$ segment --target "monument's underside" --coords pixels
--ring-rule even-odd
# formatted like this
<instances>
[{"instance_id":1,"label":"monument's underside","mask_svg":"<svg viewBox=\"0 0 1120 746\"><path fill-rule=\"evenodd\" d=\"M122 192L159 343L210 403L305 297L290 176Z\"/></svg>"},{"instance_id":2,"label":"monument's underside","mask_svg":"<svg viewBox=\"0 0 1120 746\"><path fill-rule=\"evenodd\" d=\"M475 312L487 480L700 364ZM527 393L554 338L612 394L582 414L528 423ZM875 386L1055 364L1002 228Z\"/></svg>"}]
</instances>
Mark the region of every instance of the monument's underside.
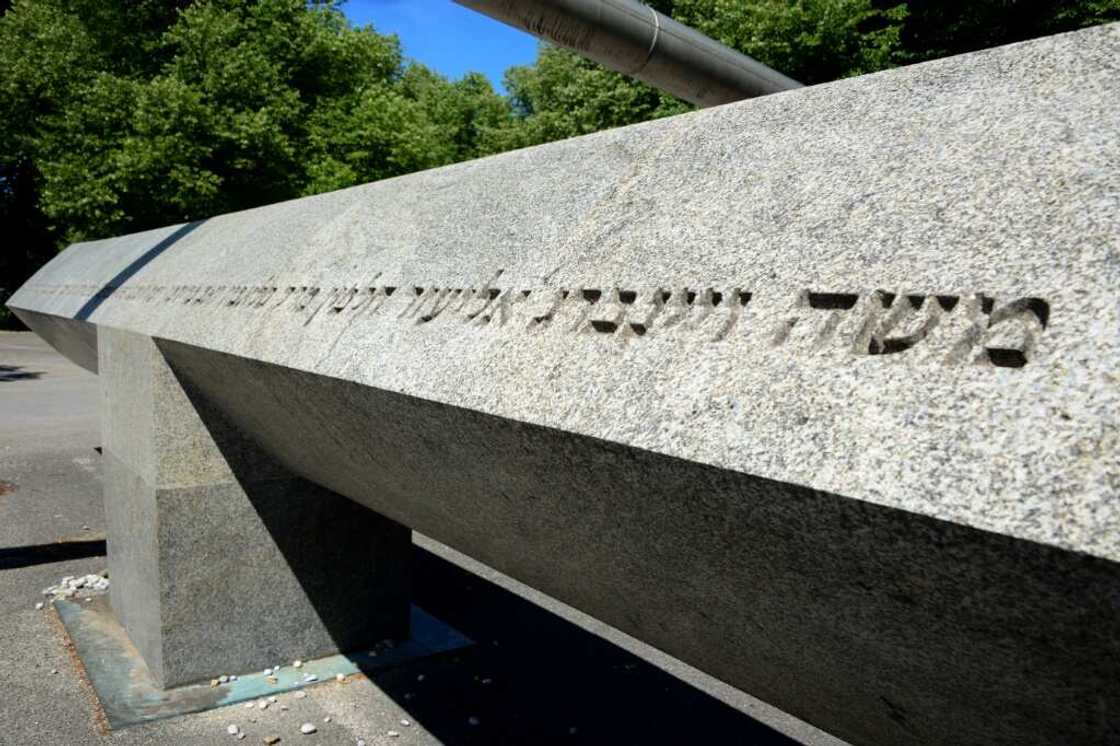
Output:
<instances>
[{"instance_id":1,"label":"monument's underside","mask_svg":"<svg viewBox=\"0 0 1120 746\"><path fill-rule=\"evenodd\" d=\"M8 303L30 326L78 363L96 370L98 326L150 335L181 381L291 471L459 549L855 743L1091 743L1120 741L1120 302L1120 26L1113 25L786 93L180 226L72 246L35 276Z\"/></svg>"}]
</instances>

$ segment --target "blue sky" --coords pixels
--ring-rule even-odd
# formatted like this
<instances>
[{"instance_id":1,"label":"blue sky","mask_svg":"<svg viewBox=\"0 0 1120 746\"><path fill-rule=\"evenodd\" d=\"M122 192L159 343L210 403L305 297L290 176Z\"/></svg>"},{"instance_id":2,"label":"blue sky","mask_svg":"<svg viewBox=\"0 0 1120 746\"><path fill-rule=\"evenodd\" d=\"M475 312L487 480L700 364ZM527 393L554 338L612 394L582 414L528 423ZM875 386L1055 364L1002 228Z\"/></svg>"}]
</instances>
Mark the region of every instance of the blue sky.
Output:
<instances>
[{"instance_id":1,"label":"blue sky","mask_svg":"<svg viewBox=\"0 0 1120 746\"><path fill-rule=\"evenodd\" d=\"M461 77L465 72L476 71L485 74L500 92L504 92L501 83L503 73L509 66L530 63L535 60L538 41L533 37L447 0L348 0L341 8L355 25L373 24L379 33L396 33L400 38L405 55L422 63L453 79Z\"/></svg>"}]
</instances>

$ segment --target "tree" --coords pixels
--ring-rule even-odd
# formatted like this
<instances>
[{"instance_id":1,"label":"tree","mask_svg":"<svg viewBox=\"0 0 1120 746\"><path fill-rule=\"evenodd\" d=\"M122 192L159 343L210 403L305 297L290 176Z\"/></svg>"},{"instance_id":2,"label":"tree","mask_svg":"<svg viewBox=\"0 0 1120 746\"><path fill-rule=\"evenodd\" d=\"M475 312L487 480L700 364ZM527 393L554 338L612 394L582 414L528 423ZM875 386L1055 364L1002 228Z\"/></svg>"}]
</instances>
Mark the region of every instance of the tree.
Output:
<instances>
[{"instance_id":1,"label":"tree","mask_svg":"<svg viewBox=\"0 0 1120 746\"><path fill-rule=\"evenodd\" d=\"M906 13L904 4L876 10L870 0L756 0L749 2L726 0L663 0L651 4L674 18L801 81L815 83L889 67L898 50L901 25ZM550 141L687 111L692 107L651 87L605 69L569 51L543 44L535 65L511 68L504 79L518 121L487 139L487 145L494 151Z\"/></svg>"},{"instance_id":2,"label":"tree","mask_svg":"<svg viewBox=\"0 0 1120 746\"><path fill-rule=\"evenodd\" d=\"M933 0L908 0L910 18L903 28L901 39L902 49L896 60L901 63L918 62L972 51L1120 20L1120 0L988 0L966 3L946 3Z\"/></svg>"},{"instance_id":3,"label":"tree","mask_svg":"<svg viewBox=\"0 0 1120 746\"><path fill-rule=\"evenodd\" d=\"M0 303L59 247L74 241L125 233L338 188L481 155L484 134L510 120L510 105L478 74L453 83L419 65L404 65L397 37L350 25L335 3L298 0L141 0L111 4L98 0L17 0L0 19L0 126L7 135L0 145L0 233L10 238L0 258Z\"/></svg>"},{"instance_id":4,"label":"tree","mask_svg":"<svg viewBox=\"0 0 1120 746\"><path fill-rule=\"evenodd\" d=\"M347 186L476 157L688 111L689 105L563 50L542 44L536 64L511 68L504 79L509 95L502 97L477 73L452 82L419 64L404 64L398 38L350 25L334 0L0 0L0 237L0 303L59 248L73 241L136 231ZM1119 19L1120 0L983 0L954 4L916 0L650 0L655 8L808 84L812 84Z\"/></svg>"},{"instance_id":5,"label":"tree","mask_svg":"<svg viewBox=\"0 0 1120 746\"><path fill-rule=\"evenodd\" d=\"M946 3L933 0L658 0L649 4L682 22L806 84L814 84L1111 21L1120 20L1120 0L976 0L966 3ZM568 51L542 45L536 64L508 70L506 80L516 121L486 140L492 150L529 145L677 113L690 107L649 87L603 69Z\"/></svg>"}]
</instances>

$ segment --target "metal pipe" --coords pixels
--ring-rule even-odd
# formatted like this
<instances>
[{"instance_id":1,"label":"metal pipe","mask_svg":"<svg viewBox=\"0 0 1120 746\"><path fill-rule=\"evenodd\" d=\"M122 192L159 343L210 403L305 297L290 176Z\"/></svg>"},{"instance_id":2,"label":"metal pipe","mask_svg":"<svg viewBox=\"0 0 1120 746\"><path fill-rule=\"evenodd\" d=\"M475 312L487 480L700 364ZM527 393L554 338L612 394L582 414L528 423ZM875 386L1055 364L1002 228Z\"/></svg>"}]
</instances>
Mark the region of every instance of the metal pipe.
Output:
<instances>
[{"instance_id":1,"label":"metal pipe","mask_svg":"<svg viewBox=\"0 0 1120 746\"><path fill-rule=\"evenodd\" d=\"M529 33L551 43L568 48L611 69L639 80L699 106L706 107L801 87L800 83L750 57L731 49L636 0L454 0L459 4Z\"/></svg>"}]
</instances>

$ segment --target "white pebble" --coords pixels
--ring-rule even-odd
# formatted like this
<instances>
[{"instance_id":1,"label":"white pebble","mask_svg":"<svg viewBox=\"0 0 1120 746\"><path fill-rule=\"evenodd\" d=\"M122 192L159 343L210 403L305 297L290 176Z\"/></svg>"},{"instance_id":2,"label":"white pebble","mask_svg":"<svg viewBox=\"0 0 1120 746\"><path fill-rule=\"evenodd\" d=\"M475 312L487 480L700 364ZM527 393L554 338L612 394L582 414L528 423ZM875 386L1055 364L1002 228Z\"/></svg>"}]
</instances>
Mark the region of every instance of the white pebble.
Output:
<instances>
[{"instance_id":1,"label":"white pebble","mask_svg":"<svg viewBox=\"0 0 1120 746\"><path fill-rule=\"evenodd\" d=\"M421 674L417 676L417 682L421 682L425 680L425 674Z\"/></svg>"},{"instance_id":2,"label":"white pebble","mask_svg":"<svg viewBox=\"0 0 1120 746\"><path fill-rule=\"evenodd\" d=\"M247 735L243 732L239 732L236 736L238 740L243 740L246 736Z\"/></svg>"},{"instance_id":3,"label":"white pebble","mask_svg":"<svg viewBox=\"0 0 1120 746\"><path fill-rule=\"evenodd\" d=\"M267 668L263 670L263 675L266 676L272 675L273 671L273 669L269 668Z\"/></svg>"},{"instance_id":4,"label":"white pebble","mask_svg":"<svg viewBox=\"0 0 1120 746\"><path fill-rule=\"evenodd\" d=\"M272 704L273 704L277 703L278 699L274 696L270 696L267 701Z\"/></svg>"},{"instance_id":5,"label":"white pebble","mask_svg":"<svg viewBox=\"0 0 1120 746\"><path fill-rule=\"evenodd\" d=\"M270 703L266 699L262 699L257 702L258 709L263 710L267 709Z\"/></svg>"},{"instance_id":6,"label":"white pebble","mask_svg":"<svg viewBox=\"0 0 1120 746\"><path fill-rule=\"evenodd\" d=\"M306 734L313 734L318 730L314 724L308 722L301 725L300 728L301 733Z\"/></svg>"},{"instance_id":7,"label":"white pebble","mask_svg":"<svg viewBox=\"0 0 1120 746\"><path fill-rule=\"evenodd\" d=\"M222 674L224 675L220 675L218 679L220 683L224 684L229 682L229 677L230 676Z\"/></svg>"},{"instance_id":8,"label":"white pebble","mask_svg":"<svg viewBox=\"0 0 1120 746\"><path fill-rule=\"evenodd\" d=\"M296 660L293 662L293 666L297 668L300 668L303 664L301 660Z\"/></svg>"},{"instance_id":9,"label":"white pebble","mask_svg":"<svg viewBox=\"0 0 1120 746\"><path fill-rule=\"evenodd\" d=\"M235 724L230 724L227 728L227 734L232 735L236 735L239 731L239 727Z\"/></svg>"},{"instance_id":10,"label":"white pebble","mask_svg":"<svg viewBox=\"0 0 1120 746\"><path fill-rule=\"evenodd\" d=\"M307 697L307 693L303 690L295 692L294 697L300 699L305 698Z\"/></svg>"},{"instance_id":11,"label":"white pebble","mask_svg":"<svg viewBox=\"0 0 1120 746\"><path fill-rule=\"evenodd\" d=\"M395 738L399 737L400 733L394 730L391 730L387 732L387 736L391 738Z\"/></svg>"},{"instance_id":12,"label":"white pebble","mask_svg":"<svg viewBox=\"0 0 1120 746\"><path fill-rule=\"evenodd\" d=\"M254 706L252 702L246 702L244 706L246 709L250 709Z\"/></svg>"},{"instance_id":13,"label":"white pebble","mask_svg":"<svg viewBox=\"0 0 1120 746\"><path fill-rule=\"evenodd\" d=\"M52 675L54 675L58 674L58 669L52 669L51 672Z\"/></svg>"},{"instance_id":14,"label":"white pebble","mask_svg":"<svg viewBox=\"0 0 1120 746\"><path fill-rule=\"evenodd\" d=\"M468 718L468 724L472 726L476 726L480 725L480 720L476 717L472 716Z\"/></svg>"},{"instance_id":15,"label":"white pebble","mask_svg":"<svg viewBox=\"0 0 1120 746\"><path fill-rule=\"evenodd\" d=\"M323 722L325 723L329 723L331 722L331 718L332 717L329 716L325 717Z\"/></svg>"},{"instance_id":16,"label":"white pebble","mask_svg":"<svg viewBox=\"0 0 1120 746\"><path fill-rule=\"evenodd\" d=\"M304 681L308 683L318 681L318 676L314 674L308 673L304 675Z\"/></svg>"},{"instance_id":17,"label":"white pebble","mask_svg":"<svg viewBox=\"0 0 1120 746\"><path fill-rule=\"evenodd\" d=\"M340 673L338 673L335 678L339 682L343 682L346 678L344 674Z\"/></svg>"},{"instance_id":18,"label":"white pebble","mask_svg":"<svg viewBox=\"0 0 1120 746\"><path fill-rule=\"evenodd\" d=\"M41 610L45 607L43 602L39 602L35 604L35 609L37 610Z\"/></svg>"},{"instance_id":19,"label":"white pebble","mask_svg":"<svg viewBox=\"0 0 1120 746\"><path fill-rule=\"evenodd\" d=\"M238 677L237 675L230 675L229 679L231 682L236 681L237 681Z\"/></svg>"},{"instance_id":20,"label":"white pebble","mask_svg":"<svg viewBox=\"0 0 1120 746\"><path fill-rule=\"evenodd\" d=\"M402 719L400 722L401 725L407 727L411 725L410 721L406 719Z\"/></svg>"},{"instance_id":21,"label":"white pebble","mask_svg":"<svg viewBox=\"0 0 1120 746\"><path fill-rule=\"evenodd\" d=\"M366 742L362 739L358 739L356 743L356 746L366 746Z\"/></svg>"}]
</instances>

